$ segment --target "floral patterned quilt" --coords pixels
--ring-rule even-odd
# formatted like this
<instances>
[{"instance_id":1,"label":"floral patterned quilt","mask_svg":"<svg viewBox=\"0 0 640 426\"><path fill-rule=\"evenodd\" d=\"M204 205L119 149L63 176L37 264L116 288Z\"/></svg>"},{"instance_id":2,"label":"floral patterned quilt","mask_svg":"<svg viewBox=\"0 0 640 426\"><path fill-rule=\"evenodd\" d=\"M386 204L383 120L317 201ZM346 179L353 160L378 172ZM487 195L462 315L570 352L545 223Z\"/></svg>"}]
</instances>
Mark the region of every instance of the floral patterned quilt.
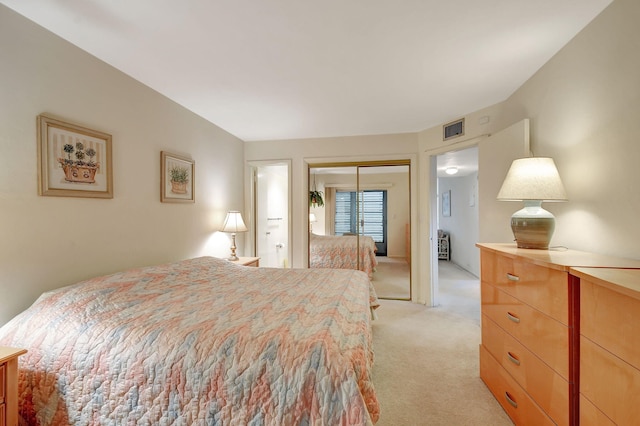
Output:
<instances>
[{"instance_id":1,"label":"floral patterned quilt","mask_svg":"<svg viewBox=\"0 0 640 426\"><path fill-rule=\"evenodd\" d=\"M45 293L31 307L0 328L0 345L29 349L19 360L19 405L22 424L33 425L101 424L106 425L365 425L375 423L380 413L371 375L373 359L369 308L378 302L366 274L358 271L306 269L276 269L239 266L220 259L205 257L163 265L136 269L97 278Z\"/></svg>"},{"instance_id":2,"label":"floral patterned quilt","mask_svg":"<svg viewBox=\"0 0 640 426\"><path fill-rule=\"evenodd\" d=\"M339 236L327 235L317 235L312 233L310 236L310 267L315 268L358 269L366 273L371 280L377 266L376 251L375 243L372 237L368 236L343 235ZM358 251L358 241L360 246Z\"/></svg>"}]
</instances>

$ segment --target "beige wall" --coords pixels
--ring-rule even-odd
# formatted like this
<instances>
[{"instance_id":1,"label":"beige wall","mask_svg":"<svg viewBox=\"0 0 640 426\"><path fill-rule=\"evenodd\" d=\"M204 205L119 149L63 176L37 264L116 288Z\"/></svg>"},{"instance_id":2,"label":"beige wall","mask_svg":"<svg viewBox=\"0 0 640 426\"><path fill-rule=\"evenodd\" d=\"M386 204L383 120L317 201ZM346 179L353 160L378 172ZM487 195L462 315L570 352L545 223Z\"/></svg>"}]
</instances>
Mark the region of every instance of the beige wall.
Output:
<instances>
[{"instance_id":1,"label":"beige wall","mask_svg":"<svg viewBox=\"0 0 640 426\"><path fill-rule=\"evenodd\" d=\"M554 158L567 191L570 202L544 204L557 218L556 230L551 244L580 250L640 259L640 225L637 220L640 209L640 192L637 187L640 176L640 77L640 3L632 0L616 0L510 97L502 103L467 115L467 138L500 130L524 118L530 118L531 148L535 156L549 156ZM441 127L420 132L421 149L432 150L441 147ZM481 124L481 117L490 117L489 123ZM520 207L513 202L514 211Z\"/></svg>"},{"instance_id":2,"label":"beige wall","mask_svg":"<svg viewBox=\"0 0 640 426\"><path fill-rule=\"evenodd\" d=\"M640 41L640 3L635 0L616 0L556 56L504 103L503 112L506 121L518 116L531 118L531 148L536 156L552 156L555 160L568 193L569 203L545 204L557 217L556 233L552 243L582 250L640 259L640 192L637 187L640 180Z\"/></svg>"},{"instance_id":3,"label":"beige wall","mask_svg":"<svg viewBox=\"0 0 640 426\"><path fill-rule=\"evenodd\" d=\"M214 233L220 227L228 208L242 209L244 205L242 164L244 143L231 135L0 5L0 177L0 325L33 302L40 293L78 280L135 266L152 264L203 255L227 256L229 240L226 234ZM43 197L37 194L36 135L36 115L47 112L84 126L109 133L113 136L114 199ZM190 156L196 161L196 204L164 204L159 201L160 173L160 154L162 150Z\"/></svg>"}]
</instances>

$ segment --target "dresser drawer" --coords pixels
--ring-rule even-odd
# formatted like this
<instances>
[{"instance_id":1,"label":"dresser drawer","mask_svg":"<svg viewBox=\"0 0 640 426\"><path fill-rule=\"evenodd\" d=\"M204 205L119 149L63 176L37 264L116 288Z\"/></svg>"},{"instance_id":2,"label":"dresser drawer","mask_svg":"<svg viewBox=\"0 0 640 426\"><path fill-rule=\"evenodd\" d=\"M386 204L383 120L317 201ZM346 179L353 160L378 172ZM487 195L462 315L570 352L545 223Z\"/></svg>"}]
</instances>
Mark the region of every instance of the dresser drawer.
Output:
<instances>
[{"instance_id":1,"label":"dresser drawer","mask_svg":"<svg viewBox=\"0 0 640 426\"><path fill-rule=\"evenodd\" d=\"M487 316L562 376L565 380L569 380L569 328L563 324L523 303L495 287L482 282L481 291L481 297L482 313Z\"/></svg>"},{"instance_id":2,"label":"dresser drawer","mask_svg":"<svg viewBox=\"0 0 640 426\"><path fill-rule=\"evenodd\" d=\"M569 425L569 383L540 359L502 329L488 317L482 316L482 343L491 354L511 376L515 379L552 419L559 425Z\"/></svg>"},{"instance_id":3,"label":"dresser drawer","mask_svg":"<svg viewBox=\"0 0 640 426\"><path fill-rule=\"evenodd\" d=\"M595 284L582 278L580 285L581 310L580 327L580 333L640 370L640 300L622 294Z\"/></svg>"},{"instance_id":4,"label":"dresser drawer","mask_svg":"<svg viewBox=\"0 0 640 426\"><path fill-rule=\"evenodd\" d=\"M3 403L4 404L0 404L0 426L6 426L6 413L5 404Z\"/></svg>"},{"instance_id":5,"label":"dresser drawer","mask_svg":"<svg viewBox=\"0 0 640 426\"><path fill-rule=\"evenodd\" d=\"M579 424L582 426L590 426L594 425L603 426L615 426L615 424L601 411L587 399L582 395L580 395L580 403Z\"/></svg>"},{"instance_id":6,"label":"dresser drawer","mask_svg":"<svg viewBox=\"0 0 640 426\"><path fill-rule=\"evenodd\" d=\"M481 257L481 267L482 281L493 285L523 302L532 306L566 325L569 325L569 299L568 274L562 271L536 265L529 262L491 252L485 251Z\"/></svg>"},{"instance_id":7,"label":"dresser drawer","mask_svg":"<svg viewBox=\"0 0 640 426\"><path fill-rule=\"evenodd\" d=\"M640 393L640 371L617 357L585 337L581 335L580 342L580 393L595 404L601 411L615 423L622 425L631 424L636 424L640 418L640 405L637 400Z\"/></svg>"},{"instance_id":8,"label":"dresser drawer","mask_svg":"<svg viewBox=\"0 0 640 426\"><path fill-rule=\"evenodd\" d=\"M512 420L518 425L554 425L553 421L545 414L527 394L522 388L493 357L482 345L480 348L480 375L482 379Z\"/></svg>"}]
</instances>

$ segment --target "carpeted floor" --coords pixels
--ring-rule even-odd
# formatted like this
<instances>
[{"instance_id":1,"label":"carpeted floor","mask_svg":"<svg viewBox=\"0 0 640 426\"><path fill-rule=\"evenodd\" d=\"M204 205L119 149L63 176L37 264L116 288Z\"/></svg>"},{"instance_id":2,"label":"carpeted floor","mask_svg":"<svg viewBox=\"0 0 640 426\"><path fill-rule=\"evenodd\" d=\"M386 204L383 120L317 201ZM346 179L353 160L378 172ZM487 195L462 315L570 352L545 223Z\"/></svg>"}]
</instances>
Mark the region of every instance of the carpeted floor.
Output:
<instances>
[{"instance_id":1,"label":"carpeted floor","mask_svg":"<svg viewBox=\"0 0 640 426\"><path fill-rule=\"evenodd\" d=\"M410 300L410 274L409 265L405 258L392 258L384 256L377 256L378 264L374 273L372 281L379 297L390 299Z\"/></svg>"},{"instance_id":2,"label":"carpeted floor","mask_svg":"<svg viewBox=\"0 0 640 426\"><path fill-rule=\"evenodd\" d=\"M478 279L449 263L441 268L440 286L441 306L431 308L405 301L391 300L382 300L377 313L379 318L373 322L373 337L375 356L373 375L375 387L381 407L381 416L377 426L398 425L445 425L496 426L513 424L479 377L478 346L480 342Z\"/></svg>"}]
</instances>

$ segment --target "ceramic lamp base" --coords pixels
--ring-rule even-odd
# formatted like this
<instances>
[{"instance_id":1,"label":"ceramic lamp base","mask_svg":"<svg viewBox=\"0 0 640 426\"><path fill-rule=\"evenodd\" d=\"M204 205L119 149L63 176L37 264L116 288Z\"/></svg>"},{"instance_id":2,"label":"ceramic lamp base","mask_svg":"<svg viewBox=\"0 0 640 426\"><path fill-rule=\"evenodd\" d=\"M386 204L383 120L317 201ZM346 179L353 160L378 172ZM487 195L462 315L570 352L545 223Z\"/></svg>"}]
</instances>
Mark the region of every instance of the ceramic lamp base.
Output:
<instances>
[{"instance_id":1,"label":"ceramic lamp base","mask_svg":"<svg viewBox=\"0 0 640 426\"><path fill-rule=\"evenodd\" d=\"M553 215L541 207L541 201L532 201L526 200L524 208L513 214L511 218L511 226L518 248L539 249L548 249L552 235L555 229L555 219Z\"/></svg>"}]
</instances>

